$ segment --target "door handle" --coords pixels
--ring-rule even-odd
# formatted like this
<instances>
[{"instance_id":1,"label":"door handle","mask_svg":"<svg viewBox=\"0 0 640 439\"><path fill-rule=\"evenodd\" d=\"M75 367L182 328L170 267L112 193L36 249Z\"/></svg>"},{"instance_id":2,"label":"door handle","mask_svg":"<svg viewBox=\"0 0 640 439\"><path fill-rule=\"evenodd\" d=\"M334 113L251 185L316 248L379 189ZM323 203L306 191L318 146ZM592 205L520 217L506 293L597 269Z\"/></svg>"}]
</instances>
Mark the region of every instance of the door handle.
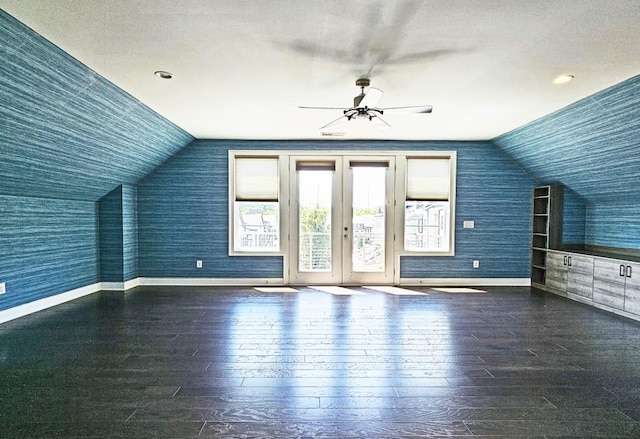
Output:
<instances>
[{"instance_id":1,"label":"door handle","mask_svg":"<svg viewBox=\"0 0 640 439\"><path fill-rule=\"evenodd\" d=\"M624 265L620 265L620 276L624 277L625 275L625 267Z\"/></svg>"},{"instance_id":2,"label":"door handle","mask_svg":"<svg viewBox=\"0 0 640 439\"><path fill-rule=\"evenodd\" d=\"M627 266L626 269L626 277L631 278L632 276L632 266Z\"/></svg>"}]
</instances>

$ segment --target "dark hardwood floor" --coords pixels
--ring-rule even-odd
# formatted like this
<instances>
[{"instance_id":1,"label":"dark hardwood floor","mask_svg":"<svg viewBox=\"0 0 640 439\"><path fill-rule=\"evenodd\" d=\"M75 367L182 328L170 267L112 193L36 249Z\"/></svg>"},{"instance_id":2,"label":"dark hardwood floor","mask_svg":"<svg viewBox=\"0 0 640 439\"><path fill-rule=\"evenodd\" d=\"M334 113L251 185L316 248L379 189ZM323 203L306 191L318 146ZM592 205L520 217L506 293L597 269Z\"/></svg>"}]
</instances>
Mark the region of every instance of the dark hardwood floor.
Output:
<instances>
[{"instance_id":1,"label":"dark hardwood floor","mask_svg":"<svg viewBox=\"0 0 640 439\"><path fill-rule=\"evenodd\" d=\"M523 288L490 288L486 294L450 294L423 288L411 288L426 295L399 295L352 287L354 295L335 295L306 288L294 293L266 293L247 288L138 288L125 294L104 292L0 325L0 437L5 438L191 438L356 438L483 437L533 438L580 437L640 437L640 325L552 295Z\"/></svg>"}]
</instances>

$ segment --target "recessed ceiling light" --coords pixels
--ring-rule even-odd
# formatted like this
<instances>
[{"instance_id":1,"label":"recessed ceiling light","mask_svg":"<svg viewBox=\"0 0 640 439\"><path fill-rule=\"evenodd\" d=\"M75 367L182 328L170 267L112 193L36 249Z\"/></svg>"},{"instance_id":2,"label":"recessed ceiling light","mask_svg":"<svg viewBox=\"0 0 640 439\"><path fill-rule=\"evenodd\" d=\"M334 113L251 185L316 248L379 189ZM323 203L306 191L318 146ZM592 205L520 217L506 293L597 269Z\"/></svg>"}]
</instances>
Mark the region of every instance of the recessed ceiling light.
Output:
<instances>
[{"instance_id":1,"label":"recessed ceiling light","mask_svg":"<svg viewBox=\"0 0 640 439\"><path fill-rule=\"evenodd\" d=\"M172 73L165 71L158 71L154 72L154 75L162 79L170 79L173 77Z\"/></svg>"},{"instance_id":2,"label":"recessed ceiling light","mask_svg":"<svg viewBox=\"0 0 640 439\"><path fill-rule=\"evenodd\" d=\"M553 81L554 84L558 85L567 83L571 81L575 78L574 75L567 74L564 74L557 76Z\"/></svg>"}]
</instances>

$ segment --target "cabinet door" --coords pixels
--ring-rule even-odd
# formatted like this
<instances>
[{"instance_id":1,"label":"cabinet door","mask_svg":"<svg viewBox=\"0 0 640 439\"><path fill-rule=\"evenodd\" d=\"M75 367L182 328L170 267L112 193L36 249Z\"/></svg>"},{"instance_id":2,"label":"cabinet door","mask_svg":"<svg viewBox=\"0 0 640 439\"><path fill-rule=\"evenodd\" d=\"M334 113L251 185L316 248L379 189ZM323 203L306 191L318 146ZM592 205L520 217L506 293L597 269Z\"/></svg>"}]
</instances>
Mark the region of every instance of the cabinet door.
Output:
<instances>
[{"instance_id":1,"label":"cabinet door","mask_svg":"<svg viewBox=\"0 0 640 439\"><path fill-rule=\"evenodd\" d=\"M624 269L628 272L624 273L631 276L625 276L626 286L625 291L624 310L634 314L640 315L640 264L635 264L627 263L626 266L631 268Z\"/></svg>"},{"instance_id":2,"label":"cabinet door","mask_svg":"<svg viewBox=\"0 0 640 439\"><path fill-rule=\"evenodd\" d=\"M623 275L626 264L622 261L610 260L596 258L594 265L593 301L605 305L622 310L624 309L625 277L621 275L621 266Z\"/></svg>"},{"instance_id":3,"label":"cabinet door","mask_svg":"<svg viewBox=\"0 0 640 439\"><path fill-rule=\"evenodd\" d=\"M547 255L547 266L546 281L545 286L559 292L566 292L567 284L567 267L566 262L568 257L566 254L553 252L549 252Z\"/></svg>"},{"instance_id":4,"label":"cabinet door","mask_svg":"<svg viewBox=\"0 0 640 439\"><path fill-rule=\"evenodd\" d=\"M575 294L585 298L591 299L593 292L594 264L594 257L575 255L570 255L569 258L570 258L568 267L567 288L567 293Z\"/></svg>"}]
</instances>

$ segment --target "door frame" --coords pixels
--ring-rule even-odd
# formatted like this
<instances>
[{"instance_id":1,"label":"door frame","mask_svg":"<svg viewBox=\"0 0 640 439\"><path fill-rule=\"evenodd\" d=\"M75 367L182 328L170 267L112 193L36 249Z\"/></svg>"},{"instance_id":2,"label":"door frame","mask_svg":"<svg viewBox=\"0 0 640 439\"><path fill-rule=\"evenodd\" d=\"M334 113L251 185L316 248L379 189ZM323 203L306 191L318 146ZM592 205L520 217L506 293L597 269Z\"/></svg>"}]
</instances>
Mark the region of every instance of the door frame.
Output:
<instances>
[{"instance_id":1,"label":"door frame","mask_svg":"<svg viewBox=\"0 0 640 439\"><path fill-rule=\"evenodd\" d=\"M325 285L360 285L367 284L390 285L394 283L396 270L395 225L396 214L395 209L395 154L373 153L369 154L330 152L321 155L301 154L290 154L289 159L289 188L288 249L287 253L290 263L287 268L287 283L302 285L320 284ZM333 162L335 166L332 182L331 237L332 270L324 272L299 272L297 267L299 255L299 239L298 235L299 225L298 175L297 166L298 162L320 163ZM351 169L351 162L388 162L385 189L385 235L384 272L353 272L353 181Z\"/></svg>"}]
</instances>

